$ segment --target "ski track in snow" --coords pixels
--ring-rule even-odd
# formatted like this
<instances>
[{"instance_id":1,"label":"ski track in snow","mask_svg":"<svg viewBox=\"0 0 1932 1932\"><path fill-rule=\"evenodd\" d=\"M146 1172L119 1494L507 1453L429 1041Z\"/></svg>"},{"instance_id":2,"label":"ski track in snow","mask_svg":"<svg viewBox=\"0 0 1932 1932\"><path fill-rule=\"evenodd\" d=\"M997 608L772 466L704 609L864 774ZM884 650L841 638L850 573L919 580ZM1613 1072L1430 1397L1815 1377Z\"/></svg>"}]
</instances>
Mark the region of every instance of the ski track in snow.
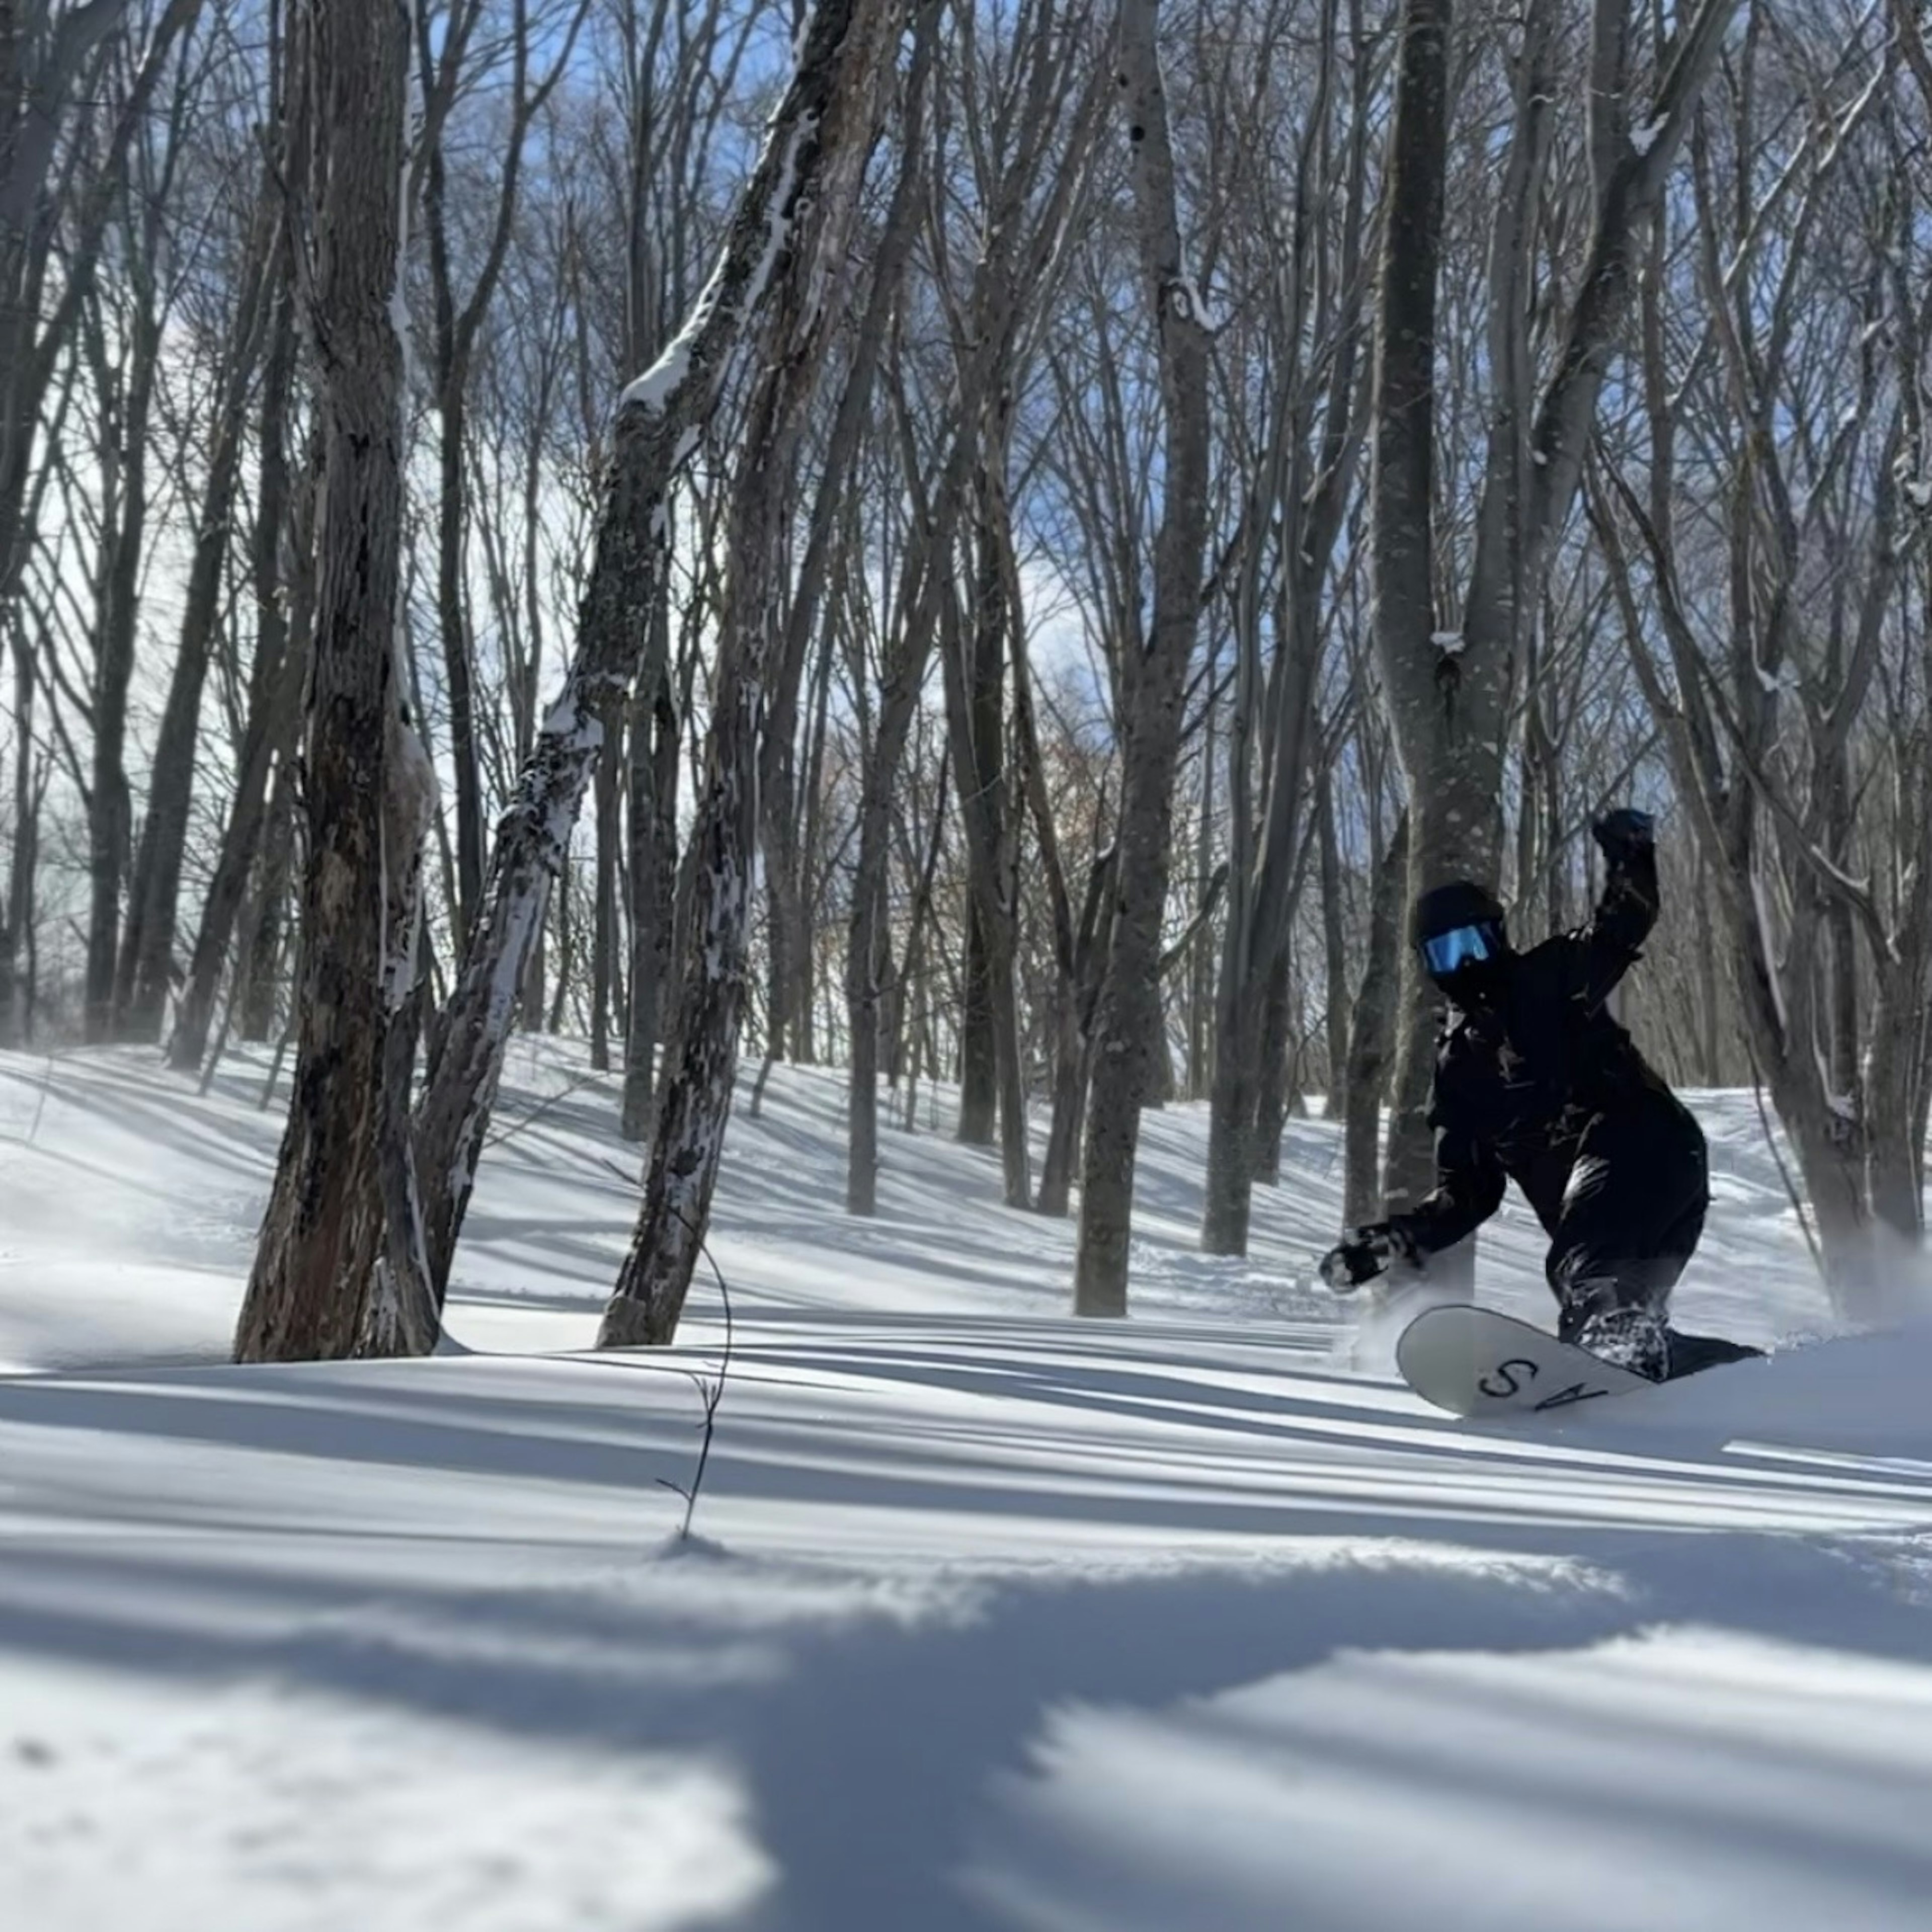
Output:
<instances>
[{"instance_id":1,"label":"ski track in snow","mask_svg":"<svg viewBox=\"0 0 1932 1932\"><path fill-rule=\"evenodd\" d=\"M719 1925L754 1932L1362 1932L1533 1922L1546 1932L1924 1932L1932 1869L1932 1333L1844 1337L1532 1426L1471 1426L1426 1408L1388 1366L1406 1305L1336 1302L1309 1282L1340 1216L1340 1142L1322 1120L1292 1122L1280 1189L1258 1189L1249 1258L1196 1252L1205 1114L1175 1107L1147 1120L1128 1324L1065 1319L1073 1229L1001 1207L997 1154L951 1142L949 1094L922 1097L918 1132L886 1127L878 1217L844 1215L841 1077L778 1068L759 1120L734 1119L712 1244L733 1288L738 1343L692 1544L674 1542L701 1412L686 1371L716 1372L722 1328L703 1273L677 1350L600 1357L586 1352L632 1225L636 1153L616 1140L616 1083L550 1041L518 1043L458 1263L449 1352L430 1362L237 1370L223 1364L280 1132L259 1057L232 1055L203 1100L133 1053L1 1057L0 1922L22 1932L653 1931ZM1772 1345L1834 1331L1749 1095L1696 1096L1712 1147L1714 1212L1677 1306L1682 1326ZM1538 1231L1514 1204L1483 1248L1481 1298L1546 1322Z\"/></svg>"}]
</instances>

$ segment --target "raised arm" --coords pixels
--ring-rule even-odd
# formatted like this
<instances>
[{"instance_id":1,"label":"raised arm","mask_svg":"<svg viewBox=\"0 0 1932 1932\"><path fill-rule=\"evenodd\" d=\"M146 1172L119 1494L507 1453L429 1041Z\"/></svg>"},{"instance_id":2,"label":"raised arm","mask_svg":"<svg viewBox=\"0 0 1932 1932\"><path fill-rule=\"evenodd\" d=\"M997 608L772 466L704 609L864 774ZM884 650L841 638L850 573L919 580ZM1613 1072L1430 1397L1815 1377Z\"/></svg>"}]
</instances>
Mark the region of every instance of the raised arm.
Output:
<instances>
[{"instance_id":1,"label":"raised arm","mask_svg":"<svg viewBox=\"0 0 1932 1932\"><path fill-rule=\"evenodd\" d=\"M1600 1006L1636 959L1658 915L1660 898L1652 821L1648 813L1624 807L1598 820L1592 831L1607 862L1605 884L1591 921L1577 937L1577 981L1574 996L1592 1011Z\"/></svg>"}]
</instances>

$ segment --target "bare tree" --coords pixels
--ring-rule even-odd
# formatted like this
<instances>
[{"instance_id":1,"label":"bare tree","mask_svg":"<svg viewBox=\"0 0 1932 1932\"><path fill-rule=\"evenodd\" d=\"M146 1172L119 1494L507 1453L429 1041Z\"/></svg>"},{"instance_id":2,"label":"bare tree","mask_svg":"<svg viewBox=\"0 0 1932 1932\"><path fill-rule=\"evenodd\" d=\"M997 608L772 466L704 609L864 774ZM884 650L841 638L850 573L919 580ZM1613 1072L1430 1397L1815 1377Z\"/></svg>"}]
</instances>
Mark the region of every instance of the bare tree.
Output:
<instances>
[{"instance_id":1,"label":"bare tree","mask_svg":"<svg viewBox=\"0 0 1932 1932\"><path fill-rule=\"evenodd\" d=\"M124 1037L144 1041L158 1040L174 974L174 939L200 727L202 698L226 603L226 568L240 490L248 412L274 303L272 269L282 215L281 190L270 164L266 166L216 382L206 473L184 597L178 646L159 733L116 975L117 1031Z\"/></svg>"},{"instance_id":2,"label":"bare tree","mask_svg":"<svg viewBox=\"0 0 1932 1932\"><path fill-rule=\"evenodd\" d=\"M878 720L862 772L846 968L850 1060L847 1208L857 1215L875 1211L878 1164L877 1088L884 932L882 903L890 851L892 794L947 596L957 533L969 500L986 413L1009 376L1028 293L1053 266L1074 208L1101 97L1097 70L1088 67L1084 6L1064 10L1051 0L1030 0L1015 23L1011 66L995 128L1010 145L993 154L980 243L967 290L947 297L955 368L940 446L946 452L938 476L928 484L909 461L907 481L921 513L903 561L899 632L891 640Z\"/></svg>"},{"instance_id":3,"label":"bare tree","mask_svg":"<svg viewBox=\"0 0 1932 1932\"><path fill-rule=\"evenodd\" d=\"M1720 914L1750 1054L1792 1140L1831 1286L1850 1315L1884 1312L1896 1250L1921 1238L1926 992L1932 978L1932 892L1928 892L1923 664L1903 605L1909 558L1923 553L1924 347L1931 325L1904 146L1891 112L1898 48L1833 34L1772 44L1753 23L1739 72L1693 136L1695 190L1688 273L1674 275L1660 246L1646 292L1645 385L1648 488L1641 494L1614 470L1595 517L1639 680L1664 735L1674 778ZM1756 158L1783 139L1776 194L1748 210L1719 184L1718 147ZM1787 137L1775 116L1797 98L1814 109ZM1692 303L1700 328L1672 328L1672 298ZM1648 585L1626 560L1624 531L1634 532ZM1863 796L1874 832L1857 838L1854 800ZM1672 341L1696 344L1694 364L1676 367ZM1660 634L1670 674L1654 659L1652 636ZM1864 985L1873 988L1868 1028L1860 1018ZM1706 560L1706 526L1724 548Z\"/></svg>"},{"instance_id":4,"label":"bare tree","mask_svg":"<svg viewBox=\"0 0 1932 1932\"><path fill-rule=\"evenodd\" d=\"M862 4L816 15L799 50L792 86L804 112L792 135L791 171L814 178L810 216L770 236L771 308L756 340L758 362L732 506L727 584L706 754L705 784L692 838L692 888L676 1029L638 1228L599 1331L600 1348L664 1343L672 1340L704 1233L734 1090L746 977L758 820L757 782L765 695L783 633L775 611L782 534L799 439L824 371L834 291L842 290L866 161L878 134L898 20L895 8Z\"/></svg>"},{"instance_id":5,"label":"bare tree","mask_svg":"<svg viewBox=\"0 0 1932 1932\"><path fill-rule=\"evenodd\" d=\"M1158 0L1120 0L1117 74L1147 298L1156 330L1165 426L1162 515L1155 557L1153 616L1146 649L1122 664L1123 766L1118 848L1112 886L1112 943L1100 993L1082 1174L1073 1305L1082 1316L1123 1316L1126 1311L1129 1241L1140 1114L1162 1023L1159 985L1171 850L1174 776L1180 741L1184 682L1197 636L1206 536L1209 460L1209 334L1200 292L1188 269L1181 233L1172 142L1157 48Z\"/></svg>"},{"instance_id":6,"label":"bare tree","mask_svg":"<svg viewBox=\"0 0 1932 1932\"><path fill-rule=\"evenodd\" d=\"M312 72L316 132L313 266L308 326L319 376L316 401L321 454L317 617L304 754L307 831L298 1053L288 1123L235 1345L238 1360L302 1359L424 1347L434 1333L399 1117L390 1042L412 973L416 933L407 914L418 854L405 844L424 824L424 761L406 728L395 674L401 518L402 345L393 316L401 247L406 24L392 0L311 0L300 16Z\"/></svg>"},{"instance_id":7,"label":"bare tree","mask_svg":"<svg viewBox=\"0 0 1932 1932\"><path fill-rule=\"evenodd\" d=\"M1628 109L1628 0L1598 0L1588 82L1592 164L1588 247L1548 377L1538 391L1532 373L1531 275L1554 110L1558 0L1530 0L1515 65L1513 131L1498 190L1485 302L1488 432L1475 517L1474 550L1459 624L1438 626L1432 575L1432 440L1436 276L1442 227L1448 120L1448 0L1405 0L1379 283L1374 513L1378 660L1411 801L1410 895L1456 876L1498 878L1504 754L1526 598L1541 582L1550 549L1572 505L1606 370L1622 336L1642 236L1674 162L1704 80L1716 62L1736 0L1702 0L1666 53L1650 115L1634 122ZM1385 1192L1390 1204L1420 1197L1433 1182L1432 1150L1424 1113L1434 1048L1436 997L1409 961Z\"/></svg>"},{"instance_id":8,"label":"bare tree","mask_svg":"<svg viewBox=\"0 0 1932 1932\"><path fill-rule=\"evenodd\" d=\"M250 669L246 730L238 755L235 788L169 1046L170 1065L184 1072L198 1066L206 1052L219 989L268 816L271 769L291 755L299 722L313 608L313 568L304 539L312 538L312 510L292 472L290 444L298 341L297 238L292 223L279 220L268 288L250 298L272 304L257 406L256 500L250 555L256 644ZM285 74L273 77L284 97L277 178L266 184L268 195L297 196L302 192L310 136L305 100Z\"/></svg>"},{"instance_id":9,"label":"bare tree","mask_svg":"<svg viewBox=\"0 0 1932 1932\"><path fill-rule=\"evenodd\" d=\"M1228 748L1229 879L1216 1000L1210 1138L1202 1240L1209 1252L1245 1252L1252 1184L1274 1141L1261 1120L1263 1084L1282 1075L1282 1052L1264 1042L1264 1018L1286 1012L1286 951L1296 908L1324 642L1323 585L1345 520L1365 428L1366 385L1360 381L1368 166L1366 104L1374 74L1374 47L1354 10L1353 75L1343 73L1338 8L1324 4L1319 13L1313 94L1296 146L1286 255L1270 260L1264 329L1272 351L1260 423L1245 464L1252 481L1235 553L1232 603L1235 674ZM1238 400L1229 410L1231 436L1249 440ZM1274 656L1263 676L1263 631L1272 620Z\"/></svg>"},{"instance_id":10,"label":"bare tree","mask_svg":"<svg viewBox=\"0 0 1932 1932\"><path fill-rule=\"evenodd\" d=\"M590 0L568 0L533 17L527 0L513 0L507 29L492 52L478 55L479 32L486 22L485 0L455 0L443 8L423 4L412 8L422 112L417 153L432 302L430 373L439 425L436 599L451 729L449 752L455 780L458 865L455 929L460 944L482 889L484 813L478 772L473 658L466 570L467 413L476 342L500 283L513 232L530 130L570 66ZM460 88L475 86L488 62L506 58L509 70L506 124L495 130L490 148L496 164L476 262L467 290L460 288L458 238L452 234L448 134Z\"/></svg>"},{"instance_id":11,"label":"bare tree","mask_svg":"<svg viewBox=\"0 0 1932 1932\"><path fill-rule=\"evenodd\" d=\"M740 196L710 279L685 325L656 364L625 391L618 411L591 570L580 610L578 646L560 695L541 729L494 841L482 910L470 934L416 1118L431 1274L440 1292L446 1282L531 950L542 925L550 884L565 865L570 832L600 748L622 722L634 681L663 676L647 653L660 631L652 620L667 574L668 499L710 423L741 346L764 311L774 255L820 187L818 175L839 158L827 152L819 120L849 57L870 44L872 0L852 0L816 10L788 86L773 111L757 164Z\"/></svg>"}]
</instances>

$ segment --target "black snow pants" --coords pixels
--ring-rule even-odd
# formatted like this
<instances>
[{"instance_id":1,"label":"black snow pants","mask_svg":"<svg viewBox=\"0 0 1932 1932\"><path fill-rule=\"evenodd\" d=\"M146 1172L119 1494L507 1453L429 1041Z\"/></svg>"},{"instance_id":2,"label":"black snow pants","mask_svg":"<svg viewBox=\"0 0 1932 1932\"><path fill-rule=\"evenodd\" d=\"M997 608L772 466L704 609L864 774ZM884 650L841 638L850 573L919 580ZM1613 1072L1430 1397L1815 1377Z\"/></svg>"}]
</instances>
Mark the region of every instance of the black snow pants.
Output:
<instances>
[{"instance_id":1,"label":"black snow pants","mask_svg":"<svg viewBox=\"0 0 1932 1932\"><path fill-rule=\"evenodd\" d=\"M1624 1107L1597 1115L1584 1130L1552 1234L1546 1274L1560 1304L1559 1335L1572 1340L1590 1316L1614 1308L1640 1305L1666 1318L1670 1295L1698 1244L1709 1200L1706 1148L1701 1130L1689 1113L1668 1094L1645 1094Z\"/></svg>"}]
</instances>

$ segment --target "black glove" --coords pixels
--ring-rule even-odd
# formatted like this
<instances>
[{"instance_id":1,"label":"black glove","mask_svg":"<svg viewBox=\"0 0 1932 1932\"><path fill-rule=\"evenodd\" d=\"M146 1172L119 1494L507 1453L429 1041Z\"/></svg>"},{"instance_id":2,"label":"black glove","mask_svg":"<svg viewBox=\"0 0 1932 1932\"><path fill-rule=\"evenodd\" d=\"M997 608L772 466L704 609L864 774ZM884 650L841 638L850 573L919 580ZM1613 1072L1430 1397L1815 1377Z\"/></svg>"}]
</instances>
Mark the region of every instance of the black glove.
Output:
<instances>
[{"instance_id":1,"label":"black glove","mask_svg":"<svg viewBox=\"0 0 1932 1932\"><path fill-rule=\"evenodd\" d=\"M1653 846L1654 822L1651 814L1630 806L1612 810L1597 820L1592 827L1593 837L1610 862L1616 864L1647 850Z\"/></svg>"},{"instance_id":2,"label":"black glove","mask_svg":"<svg viewBox=\"0 0 1932 1932\"><path fill-rule=\"evenodd\" d=\"M1334 1292L1347 1293L1384 1273L1396 1258L1414 1264L1419 1256L1412 1239L1395 1225L1387 1222L1350 1229L1342 1242L1323 1257L1318 1270L1322 1280Z\"/></svg>"}]
</instances>

